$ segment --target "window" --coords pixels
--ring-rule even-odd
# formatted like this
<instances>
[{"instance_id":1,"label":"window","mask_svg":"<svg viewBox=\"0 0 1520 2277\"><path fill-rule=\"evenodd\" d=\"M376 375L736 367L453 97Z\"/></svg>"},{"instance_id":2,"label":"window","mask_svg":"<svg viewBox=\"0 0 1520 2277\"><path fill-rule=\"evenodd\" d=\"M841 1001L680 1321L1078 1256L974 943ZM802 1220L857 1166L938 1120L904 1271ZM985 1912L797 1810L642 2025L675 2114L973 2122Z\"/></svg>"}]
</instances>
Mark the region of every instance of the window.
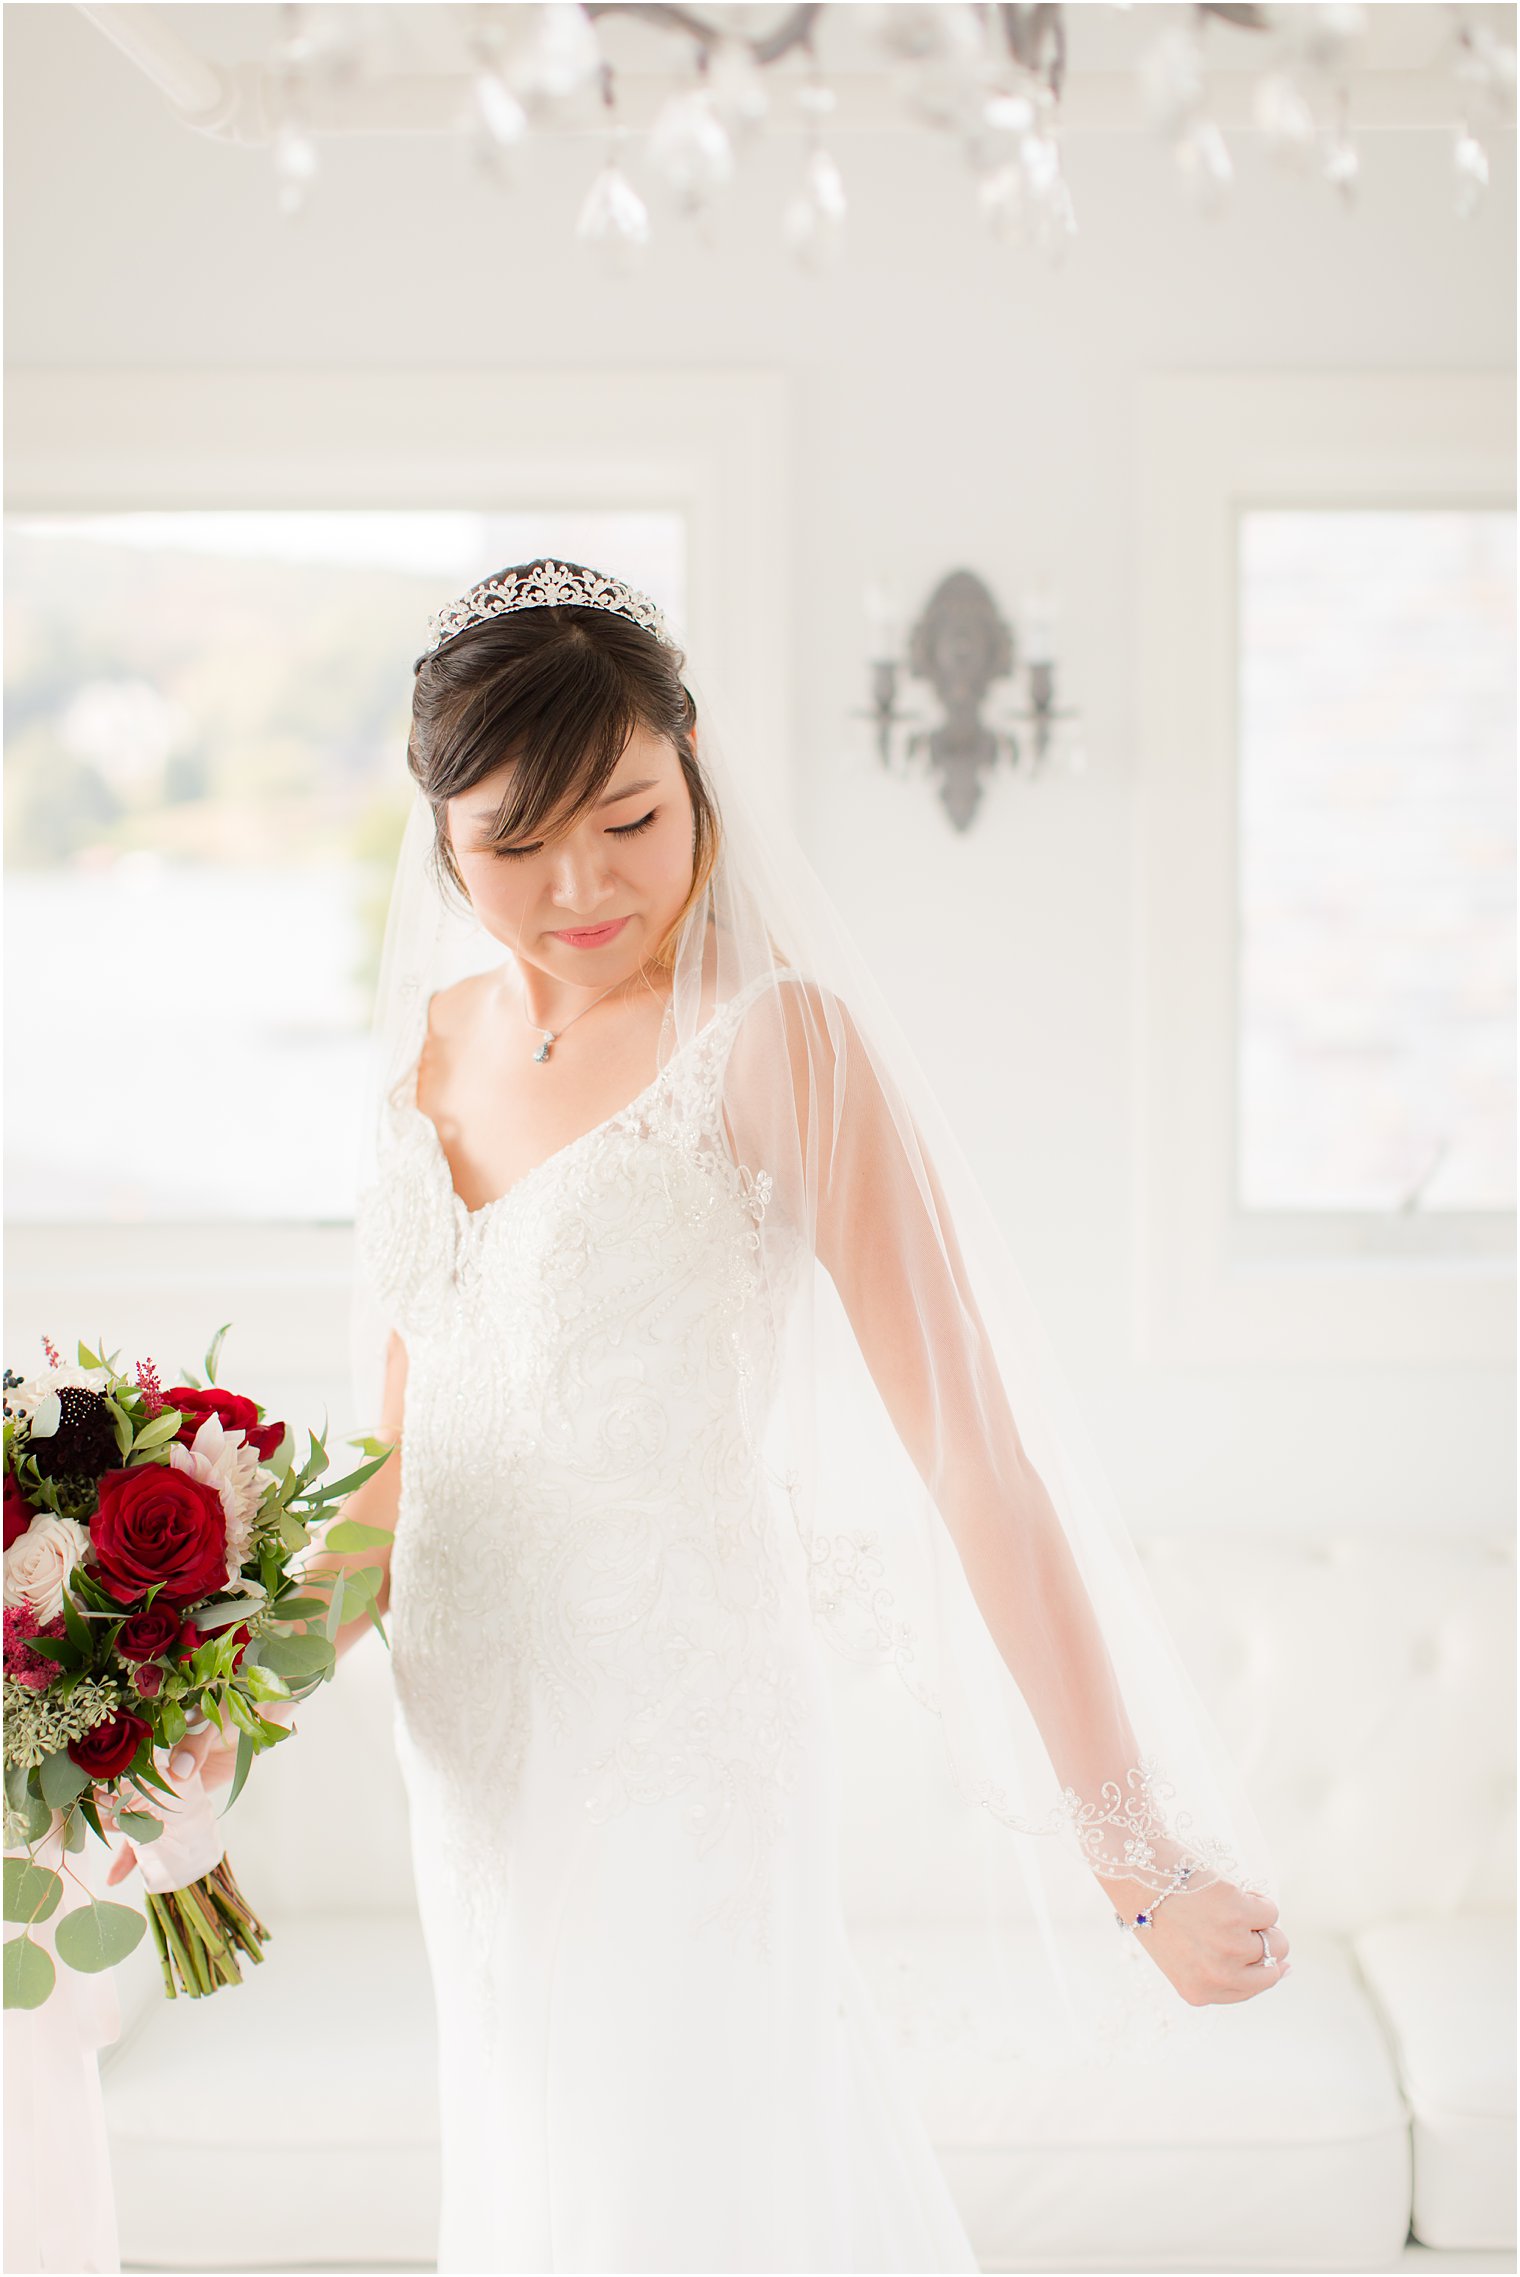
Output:
<instances>
[{"instance_id":1,"label":"window","mask_svg":"<svg viewBox=\"0 0 1520 2277\"><path fill-rule=\"evenodd\" d=\"M1135 1330L1140 1357L1169 1366L1508 1366L1512 1352L1514 1288L1514 430L1512 376L1498 371L1156 372L1142 381L1136 474L1138 655Z\"/></svg>"},{"instance_id":2,"label":"window","mask_svg":"<svg viewBox=\"0 0 1520 2277\"><path fill-rule=\"evenodd\" d=\"M1514 515L1505 511L1437 508L1248 510L1239 517L1238 958L1236 1199L1249 1210L1415 1214L1515 1207Z\"/></svg>"},{"instance_id":3,"label":"window","mask_svg":"<svg viewBox=\"0 0 1520 2277\"><path fill-rule=\"evenodd\" d=\"M365 1048L392 864L412 794L404 762L413 659L433 610L495 567L542 553L608 566L655 597L677 628L685 620L686 518L677 509L512 512L212 511L9 517L6 525L7 1218L24 1223L342 1222L349 1218Z\"/></svg>"}]
</instances>

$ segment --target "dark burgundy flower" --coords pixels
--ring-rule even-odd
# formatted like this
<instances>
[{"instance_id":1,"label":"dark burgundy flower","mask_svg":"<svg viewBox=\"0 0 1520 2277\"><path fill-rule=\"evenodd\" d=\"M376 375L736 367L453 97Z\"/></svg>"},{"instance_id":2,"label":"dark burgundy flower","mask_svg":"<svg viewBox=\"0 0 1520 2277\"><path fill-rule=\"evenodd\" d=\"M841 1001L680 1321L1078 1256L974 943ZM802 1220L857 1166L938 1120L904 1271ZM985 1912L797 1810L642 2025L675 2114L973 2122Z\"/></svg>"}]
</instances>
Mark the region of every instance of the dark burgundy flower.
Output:
<instances>
[{"instance_id":1,"label":"dark burgundy flower","mask_svg":"<svg viewBox=\"0 0 1520 2277\"><path fill-rule=\"evenodd\" d=\"M13 1472L7 1468L4 1474L3 1526L4 1530L3 1546L7 1550L28 1528L35 1513Z\"/></svg>"},{"instance_id":2,"label":"dark burgundy flower","mask_svg":"<svg viewBox=\"0 0 1520 2277\"><path fill-rule=\"evenodd\" d=\"M68 1741L66 1751L70 1758L95 1780L102 1781L117 1777L131 1763L143 1739L151 1734L150 1722L124 1709L78 1738Z\"/></svg>"},{"instance_id":3,"label":"dark burgundy flower","mask_svg":"<svg viewBox=\"0 0 1520 2277\"><path fill-rule=\"evenodd\" d=\"M124 1622L117 1636L115 1650L124 1660L140 1663L177 1654L184 1629L192 1625L184 1622L180 1610L160 1597L151 1604L142 1608Z\"/></svg>"},{"instance_id":4,"label":"dark burgundy flower","mask_svg":"<svg viewBox=\"0 0 1520 2277\"><path fill-rule=\"evenodd\" d=\"M111 1414L103 1394L81 1386L64 1386L56 1392L60 1412L57 1431L47 1435L30 1434L26 1444L42 1476L54 1481L76 1480L88 1486L121 1459Z\"/></svg>"},{"instance_id":5,"label":"dark burgundy flower","mask_svg":"<svg viewBox=\"0 0 1520 2277\"><path fill-rule=\"evenodd\" d=\"M285 1434L284 1422L259 1423L256 1402L212 1384L203 1388L179 1385L169 1387L164 1396L165 1404L183 1411L185 1420L175 1437L188 1446L208 1414L218 1415L225 1430L242 1430L249 1444L254 1447L262 1463L277 1450Z\"/></svg>"}]
</instances>

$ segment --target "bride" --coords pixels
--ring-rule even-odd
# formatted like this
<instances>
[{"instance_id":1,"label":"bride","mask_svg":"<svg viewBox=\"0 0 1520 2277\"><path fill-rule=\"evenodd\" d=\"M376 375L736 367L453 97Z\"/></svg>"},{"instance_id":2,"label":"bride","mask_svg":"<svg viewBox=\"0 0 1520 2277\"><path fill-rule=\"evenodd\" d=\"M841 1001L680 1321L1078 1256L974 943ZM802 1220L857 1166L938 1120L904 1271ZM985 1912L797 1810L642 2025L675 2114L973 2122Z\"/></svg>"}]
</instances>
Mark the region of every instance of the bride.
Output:
<instances>
[{"instance_id":1,"label":"bride","mask_svg":"<svg viewBox=\"0 0 1520 2277\"><path fill-rule=\"evenodd\" d=\"M891 1669L943 1733L948 1774L996 1842L985 2025L1034 2063L1114 2058L1276 1985L1287 1949L1250 1809L1174 1654L1000 1234L906 1046L799 849L763 829L655 604L602 572L542 559L498 572L440 614L417 666L408 762L417 792L392 896L377 1008L376 1109L357 1227L357 1378L398 1450L349 1510L395 1529L384 1592L416 1881L438 2016L442 2270L974 2270L977 2260L845 1931L838 1862L844 1766L825 1651Z\"/></svg>"}]
</instances>

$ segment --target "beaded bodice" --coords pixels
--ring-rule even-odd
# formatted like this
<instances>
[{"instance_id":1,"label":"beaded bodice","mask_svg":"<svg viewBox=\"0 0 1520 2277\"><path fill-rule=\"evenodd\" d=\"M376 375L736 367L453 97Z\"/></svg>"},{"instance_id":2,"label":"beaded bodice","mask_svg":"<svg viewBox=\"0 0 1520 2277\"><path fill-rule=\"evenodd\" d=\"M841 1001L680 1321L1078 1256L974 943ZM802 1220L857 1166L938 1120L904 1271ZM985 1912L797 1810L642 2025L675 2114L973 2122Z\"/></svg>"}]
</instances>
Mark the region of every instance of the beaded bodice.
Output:
<instances>
[{"instance_id":1,"label":"beaded bodice","mask_svg":"<svg viewBox=\"0 0 1520 2277\"><path fill-rule=\"evenodd\" d=\"M407 1347L408 1366L391 1596L392 1666L405 1745L451 1804L458 1871L485 1873L492 1823L506 1831L531 1742L552 1751L579 1809L605 1815L642 1798L686 1797L689 1829L705 1849L743 1821L744 1887L727 1886L726 1919L758 1918L759 1866L801 1720L809 1619L807 1560L759 1453L776 1372L776 1273L805 1255L767 1216L771 1179L734 1162L721 1125L722 1073L749 991L721 1006L637 1098L474 1211L457 1196L435 1127L415 1102L415 1069L392 1097L377 1179L358 1214L357 1253Z\"/></svg>"}]
</instances>

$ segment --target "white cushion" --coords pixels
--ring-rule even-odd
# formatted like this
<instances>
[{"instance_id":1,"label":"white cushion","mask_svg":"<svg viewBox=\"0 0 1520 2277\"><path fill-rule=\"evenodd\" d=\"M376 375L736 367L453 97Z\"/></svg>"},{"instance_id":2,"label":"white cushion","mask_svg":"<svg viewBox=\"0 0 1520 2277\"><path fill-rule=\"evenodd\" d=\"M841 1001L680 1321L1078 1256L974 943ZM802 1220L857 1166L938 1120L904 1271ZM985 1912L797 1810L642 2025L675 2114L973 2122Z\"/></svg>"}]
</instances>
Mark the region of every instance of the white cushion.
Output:
<instances>
[{"instance_id":1,"label":"white cushion","mask_svg":"<svg viewBox=\"0 0 1520 2277\"><path fill-rule=\"evenodd\" d=\"M1499 1914L1383 1922L1354 1939L1355 1956L1388 2032L1413 2116L1413 2233L1423 2246L1453 2249L1514 2249L1516 2242L1516 1971L1514 1918Z\"/></svg>"},{"instance_id":2,"label":"white cushion","mask_svg":"<svg viewBox=\"0 0 1520 2277\"><path fill-rule=\"evenodd\" d=\"M983 2267L1012 2271L1102 2267L1131 2270L1362 2269L1396 2265L1407 2237L1410 2182L1409 2125L1390 2054L1343 1942L1314 1932L1294 1936L1292 1973L1269 1992L1218 2012L1200 2056L1140 2074L1125 2070L1048 2075L980 2051L975 2041L976 1973L964 1935L952 1927L856 1932L851 1944L901 2055Z\"/></svg>"},{"instance_id":3,"label":"white cushion","mask_svg":"<svg viewBox=\"0 0 1520 2277\"><path fill-rule=\"evenodd\" d=\"M283 1917L263 1960L238 1985L201 1999L159 1997L139 2011L129 2033L102 2056L102 2080L116 2189L122 2264L176 2270L309 2268L326 2264L431 2266L436 2254L440 2179L434 2018L426 1958L415 1914Z\"/></svg>"}]
</instances>

